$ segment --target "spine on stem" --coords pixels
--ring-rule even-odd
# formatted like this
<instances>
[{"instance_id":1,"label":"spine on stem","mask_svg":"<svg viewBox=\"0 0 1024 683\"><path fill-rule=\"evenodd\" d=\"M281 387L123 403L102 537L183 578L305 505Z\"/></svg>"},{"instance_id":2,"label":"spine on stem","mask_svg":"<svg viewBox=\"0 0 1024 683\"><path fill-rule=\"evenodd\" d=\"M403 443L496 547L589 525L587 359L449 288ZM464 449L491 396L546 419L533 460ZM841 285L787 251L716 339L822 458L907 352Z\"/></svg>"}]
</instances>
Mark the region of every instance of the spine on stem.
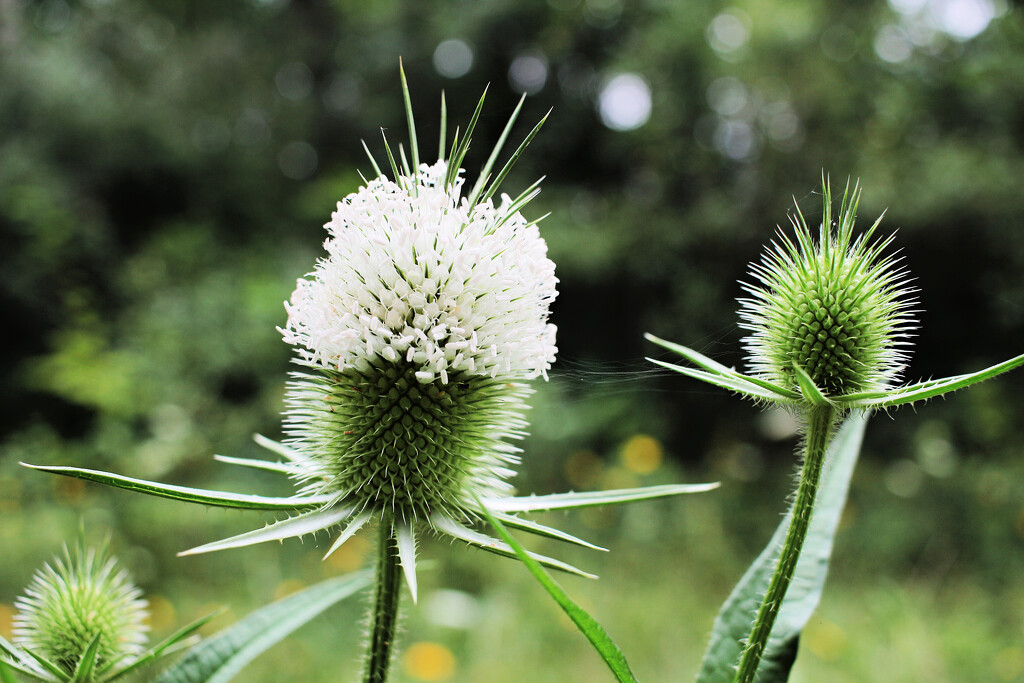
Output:
<instances>
[{"instance_id":1,"label":"spine on stem","mask_svg":"<svg viewBox=\"0 0 1024 683\"><path fill-rule=\"evenodd\" d=\"M394 527L389 518L381 521L378 548L378 559L376 581L371 616L371 635L365 668L364 683L386 683L392 658L393 646L397 631L400 590L400 565Z\"/></svg>"},{"instance_id":2,"label":"spine on stem","mask_svg":"<svg viewBox=\"0 0 1024 683\"><path fill-rule=\"evenodd\" d=\"M804 453L804 462L791 515L790 525L774 572L758 613L735 677L735 683L753 683L760 662L766 648L769 636L793 576L809 526L820 481L826 450L832 434L837 412L831 404L810 406L807 413L808 424Z\"/></svg>"}]
</instances>

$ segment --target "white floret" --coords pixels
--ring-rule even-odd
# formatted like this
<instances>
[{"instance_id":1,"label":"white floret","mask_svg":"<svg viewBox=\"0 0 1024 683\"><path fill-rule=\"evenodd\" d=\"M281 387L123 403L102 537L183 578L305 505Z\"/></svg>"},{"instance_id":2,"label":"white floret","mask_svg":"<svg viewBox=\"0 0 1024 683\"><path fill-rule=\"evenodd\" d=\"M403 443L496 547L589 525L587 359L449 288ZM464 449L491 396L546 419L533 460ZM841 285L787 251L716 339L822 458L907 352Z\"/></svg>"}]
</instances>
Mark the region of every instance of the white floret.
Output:
<instances>
[{"instance_id":1,"label":"white floret","mask_svg":"<svg viewBox=\"0 0 1024 683\"><path fill-rule=\"evenodd\" d=\"M525 379L545 375L555 357L555 326L548 323L549 308L556 295L554 267L538 230L518 212L509 213L510 199L505 195L497 207L490 199L472 206L461 196L462 178L446 189L442 184L448 167L442 161L432 166L422 165L415 179L401 178L399 184L380 177L341 201L326 227L330 235L324 244L328 254L306 278L300 279L286 309L289 316L283 335L286 342L296 345L305 360L341 370L348 368L364 369L381 358L393 362L401 359L419 365L415 376L425 383L460 372Z\"/></svg>"}]
</instances>

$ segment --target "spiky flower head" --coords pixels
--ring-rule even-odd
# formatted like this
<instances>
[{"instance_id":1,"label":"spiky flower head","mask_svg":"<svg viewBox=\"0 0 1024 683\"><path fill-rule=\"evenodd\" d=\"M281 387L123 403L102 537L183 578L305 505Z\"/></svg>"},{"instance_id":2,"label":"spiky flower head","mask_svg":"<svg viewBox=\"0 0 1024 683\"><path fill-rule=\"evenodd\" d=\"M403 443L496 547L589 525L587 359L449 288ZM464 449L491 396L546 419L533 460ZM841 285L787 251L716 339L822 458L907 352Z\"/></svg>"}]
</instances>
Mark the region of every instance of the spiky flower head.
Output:
<instances>
[{"instance_id":1,"label":"spiky flower head","mask_svg":"<svg viewBox=\"0 0 1024 683\"><path fill-rule=\"evenodd\" d=\"M146 640L147 603L124 569L120 568L114 558L108 556L105 549L87 548L80 544L73 553L65 546L63 556L57 556L35 574L25 592L15 603L18 612L14 619L14 643L38 654L72 675L90 644L99 637L95 660L98 668L116 661L127 663L141 654Z\"/></svg>"},{"instance_id":2,"label":"spiky flower head","mask_svg":"<svg viewBox=\"0 0 1024 683\"><path fill-rule=\"evenodd\" d=\"M909 308L913 303L907 275L893 256L884 254L893 237L874 239L881 217L865 232L854 240L853 230L860 193L859 185L845 190L837 220L832 219L830 190L827 181L823 182L823 218L816 241L799 207L791 218L795 238L782 233L750 271L757 283L743 285L751 297L740 300L741 327L751 332L744 342L753 375L791 391L800 389L795 368L800 368L826 397L834 398L866 391L876 391L895 383L905 365L913 319Z\"/></svg>"},{"instance_id":3,"label":"spiky flower head","mask_svg":"<svg viewBox=\"0 0 1024 683\"><path fill-rule=\"evenodd\" d=\"M481 184L467 193L456 159L376 178L340 202L327 225L326 255L298 285L286 307L289 317L282 336L297 349L297 360L304 368L288 386L286 425L287 445L308 458L298 474L308 494L332 494L357 512L388 513L407 521L434 517L463 518L475 499L505 492L518 449L507 442L523 435L527 379L545 375L555 357L555 327L548 323L549 307L556 295L554 267L535 223L527 220L519 211L536 193L535 186L515 200L503 195L496 203Z\"/></svg>"}]
</instances>

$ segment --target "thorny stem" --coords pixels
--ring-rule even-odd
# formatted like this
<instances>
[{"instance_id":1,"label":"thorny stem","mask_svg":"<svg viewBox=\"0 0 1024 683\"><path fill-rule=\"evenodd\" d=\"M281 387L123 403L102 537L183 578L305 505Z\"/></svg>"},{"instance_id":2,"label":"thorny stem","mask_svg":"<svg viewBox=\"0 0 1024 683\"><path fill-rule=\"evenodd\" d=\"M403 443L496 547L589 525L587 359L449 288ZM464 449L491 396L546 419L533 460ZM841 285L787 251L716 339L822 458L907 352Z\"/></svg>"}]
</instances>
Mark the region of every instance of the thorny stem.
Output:
<instances>
[{"instance_id":1,"label":"thorny stem","mask_svg":"<svg viewBox=\"0 0 1024 683\"><path fill-rule=\"evenodd\" d=\"M371 616L371 639L366 661L364 683L386 683L392 658L392 647L396 636L400 591L400 566L392 519L382 519L380 526L380 534L378 546L378 560L375 593Z\"/></svg>"},{"instance_id":2,"label":"thorny stem","mask_svg":"<svg viewBox=\"0 0 1024 683\"><path fill-rule=\"evenodd\" d=\"M794 573L808 529L821 476L826 449L830 440L837 412L833 405L816 405L809 409L807 415L808 421L806 439L804 447L804 462L793 507L790 525L773 575L757 616L738 668L734 683L753 683L771 631Z\"/></svg>"}]
</instances>

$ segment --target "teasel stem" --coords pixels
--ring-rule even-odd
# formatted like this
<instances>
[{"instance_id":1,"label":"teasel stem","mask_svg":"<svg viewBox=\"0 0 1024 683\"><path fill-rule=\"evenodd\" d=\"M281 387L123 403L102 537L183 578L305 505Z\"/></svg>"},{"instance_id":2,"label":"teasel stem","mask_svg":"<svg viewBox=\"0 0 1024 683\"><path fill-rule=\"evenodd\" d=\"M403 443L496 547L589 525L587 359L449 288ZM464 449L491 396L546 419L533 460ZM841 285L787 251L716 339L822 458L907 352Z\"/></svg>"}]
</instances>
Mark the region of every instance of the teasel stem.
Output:
<instances>
[{"instance_id":1,"label":"teasel stem","mask_svg":"<svg viewBox=\"0 0 1024 683\"><path fill-rule=\"evenodd\" d=\"M821 476L826 452L838 414L836 408L830 404L810 406L807 411L807 430L804 448L804 462L791 514L791 522L773 575L759 610L736 674L734 683L753 683L758 667L766 648L771 631L792 579L808 529Z\"/></svg>"},{"instance_id":2,"label":"teasel stem","mask_svg":"<svg viewBox=\"0 0 1024 683\"><path fill-rule=\"evenodd\" d=\"M389 518L381 519L378 549L378 560L375 593L371 616L371 639L366 662L364 683L386 683L392 658L392 647L396 637L399 605L401 572L393 521Z\"/></svg>"}]
</instances>

